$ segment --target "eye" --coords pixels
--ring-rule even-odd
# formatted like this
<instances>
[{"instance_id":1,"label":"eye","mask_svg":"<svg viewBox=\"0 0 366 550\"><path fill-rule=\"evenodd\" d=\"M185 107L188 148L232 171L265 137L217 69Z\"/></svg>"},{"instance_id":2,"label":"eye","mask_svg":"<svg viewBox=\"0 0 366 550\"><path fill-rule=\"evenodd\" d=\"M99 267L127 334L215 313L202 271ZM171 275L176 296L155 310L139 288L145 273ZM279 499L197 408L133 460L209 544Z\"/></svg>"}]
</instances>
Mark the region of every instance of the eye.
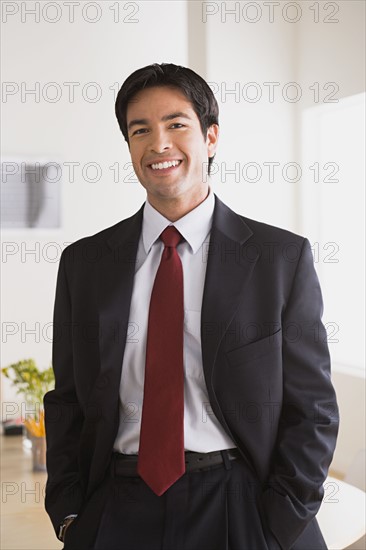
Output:
<instances>
[{"instance_id":1,"label":"eye","mask_svg":"<svg viewBox=\"0 0 366 550\"><path fill-rule=\"evenodd\" d=\"M137 130L136 130L132 133L132 137L134 135L140 135L147 132L147 129L145 128L141 128Z\"/></svg>"},{"instance_id":2,"label":"eye","mask_svg":"<svg viewBox=\"0 0 366 550\"><path fill-rule=\"evenodd\" d=\"M174 123L169 127L172 128L180 128L184 127L184 125L180 123Z\"/></svg>"}]
</instances>

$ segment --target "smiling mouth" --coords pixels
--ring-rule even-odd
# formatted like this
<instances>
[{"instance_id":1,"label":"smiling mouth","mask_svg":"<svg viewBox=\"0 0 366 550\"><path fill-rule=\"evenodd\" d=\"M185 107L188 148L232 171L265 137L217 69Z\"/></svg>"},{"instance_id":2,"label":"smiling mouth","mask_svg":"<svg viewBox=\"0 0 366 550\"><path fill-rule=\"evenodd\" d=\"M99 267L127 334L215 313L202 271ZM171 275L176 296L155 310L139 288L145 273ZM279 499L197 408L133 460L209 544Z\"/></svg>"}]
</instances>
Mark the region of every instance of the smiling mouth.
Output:
<instances>
[{"instance_id":1,"label":"smiling mouth","mask_svg":"<svg viewBox=\"0 0 366 550\"><path fill-rule=\"evenodd\" d=\"M181 164L182 160L174 160L172 161L166 161L159 163L154 163L149 165L149 169L150 168L154 171L158 172L176 168L177 167Z\"/></svg>"}]
</instances>

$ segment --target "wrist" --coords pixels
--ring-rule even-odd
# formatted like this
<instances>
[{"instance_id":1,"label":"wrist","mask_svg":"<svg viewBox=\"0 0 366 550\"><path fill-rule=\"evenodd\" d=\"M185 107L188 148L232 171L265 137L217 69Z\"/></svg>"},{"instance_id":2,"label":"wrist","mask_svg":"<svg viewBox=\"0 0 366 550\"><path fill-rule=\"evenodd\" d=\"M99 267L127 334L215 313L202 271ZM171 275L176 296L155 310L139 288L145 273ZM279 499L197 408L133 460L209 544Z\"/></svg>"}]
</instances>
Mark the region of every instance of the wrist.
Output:
<instances>
[{"instance_id":1,"label":"wrist","mask_svg":"<svg viewBox=\"0 0 366 550\"><path fill-rule=\"evenodd\" d=\"M66 516L62 522L59 527L58 535L58 539L64 542L65 534L69 526L74 520L77 516L76 514L71 514L73 515Z\"/></svg>"}]
</instances>

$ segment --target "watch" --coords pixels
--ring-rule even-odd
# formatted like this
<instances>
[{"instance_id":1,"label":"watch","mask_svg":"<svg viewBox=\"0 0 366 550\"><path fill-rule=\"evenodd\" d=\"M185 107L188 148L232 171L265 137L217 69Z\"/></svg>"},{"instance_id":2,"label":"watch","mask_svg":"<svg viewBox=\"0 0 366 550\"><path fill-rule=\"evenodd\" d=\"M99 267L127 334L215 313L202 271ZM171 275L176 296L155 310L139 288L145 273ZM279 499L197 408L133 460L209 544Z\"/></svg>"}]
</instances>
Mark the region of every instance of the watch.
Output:
<instances>
[{"instance_id":1,"label":"watch","mask_svg":"<svg viewBox=\"0 0 366 550\"><path fill-rule=\"evenodd\" d=\"M66 517L60 525L58 535L58 539L63 542L64 542L64 539L65 533L68 527L78 515L74 514Z\"/></svg>"}]
</instances>

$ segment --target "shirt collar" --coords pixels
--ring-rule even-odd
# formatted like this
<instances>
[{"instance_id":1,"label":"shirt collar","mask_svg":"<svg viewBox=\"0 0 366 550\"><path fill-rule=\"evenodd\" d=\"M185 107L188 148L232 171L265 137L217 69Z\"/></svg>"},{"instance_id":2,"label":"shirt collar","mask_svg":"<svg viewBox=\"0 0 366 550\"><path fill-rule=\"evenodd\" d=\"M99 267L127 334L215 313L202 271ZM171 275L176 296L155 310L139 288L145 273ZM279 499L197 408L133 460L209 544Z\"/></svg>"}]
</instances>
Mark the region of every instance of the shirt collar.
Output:
<instances>
[{"instance_id":1,"label":"shirt collar","mask_svg":"<svg viewBox=\"0 0 366 550\"><path fill-rule=\"evenodd\" d=\"M142 235L145 252L148 254L152 246L166 227L170 225L174 225L188 243L194 255L198 251L211 229L215 202L213 190L209 186L209 193L205 200L195 208L177 221L172 222L166 218L161 214L146 200L143 213Z\"/></svg>"}]
</instances>

